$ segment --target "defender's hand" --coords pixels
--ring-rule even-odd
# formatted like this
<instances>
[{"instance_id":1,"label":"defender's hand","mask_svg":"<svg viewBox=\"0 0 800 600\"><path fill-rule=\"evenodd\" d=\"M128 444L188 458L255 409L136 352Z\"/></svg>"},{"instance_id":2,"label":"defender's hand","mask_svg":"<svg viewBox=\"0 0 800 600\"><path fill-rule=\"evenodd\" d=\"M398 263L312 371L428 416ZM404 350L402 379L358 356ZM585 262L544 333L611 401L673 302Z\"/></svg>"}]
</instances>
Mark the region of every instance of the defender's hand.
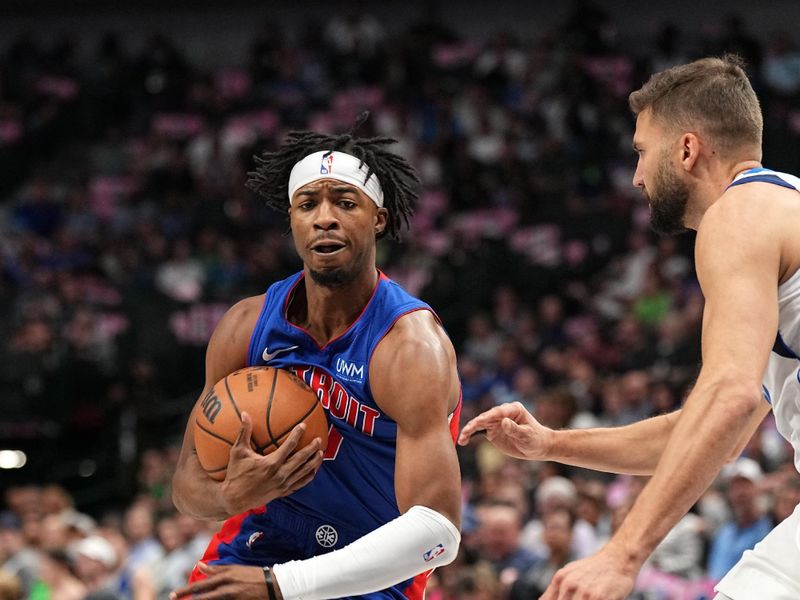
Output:
<instances>
[{"instance_id":1,"label":"defender's hand","mask_svg":"<svg viewBox=\"0 0 800 600\"><path fill-rule=\"evenodd\" d=\"M607 545L594 555L568 564L555 574L549 586L539 600L625 600L633 589L639 566L633 565L611 546Z\"/></svg>"},{"instance_id":2,"label":"defender's hand","mask_svg":"<svg viewBox=\"0 0 800 600\"><path fill-rule=\"evenodd\" d=\"M170 594L170 600L175 600L189 596L197 600L267 600L268 596L263 568L257 567L234 565L210 565L198 561L197 566L199 571L207 577L183 587ZM276 582L275 589L278 600L283 600Z\"/></svg>"},{"instance_id":3,"label":"defender's hand","mask_svg":"<svg viewBox=\"0 0 800 600\"><path fill-rule=\"evenodd\" d=\"M231 448L226 476L221 489L223 501L229 514L237 514L267 503L276 498L286 496L301 488L311 481L322 464L321 440L317 438L292 455L306 427L303 423L297 425L279 448L268 455L264 456L254 451L251 443L252 423L250 416L244 411L242 417L242 426L236 441Z\"/></svg>"},{"instance_id":4,"label":"defender's hand","mask_svg":"<svg viewBox=\"0 0 800 600\"><path fill-rule=\"evenodd\" d=\"M547 460L552 446L553 430L543 426L518 402L496 406L474 418L465 425L458 439L459 445L467 445L474 434L483 432L491 443L504 453L517 458L532 460Z\"/></svg>"}]
</instances>

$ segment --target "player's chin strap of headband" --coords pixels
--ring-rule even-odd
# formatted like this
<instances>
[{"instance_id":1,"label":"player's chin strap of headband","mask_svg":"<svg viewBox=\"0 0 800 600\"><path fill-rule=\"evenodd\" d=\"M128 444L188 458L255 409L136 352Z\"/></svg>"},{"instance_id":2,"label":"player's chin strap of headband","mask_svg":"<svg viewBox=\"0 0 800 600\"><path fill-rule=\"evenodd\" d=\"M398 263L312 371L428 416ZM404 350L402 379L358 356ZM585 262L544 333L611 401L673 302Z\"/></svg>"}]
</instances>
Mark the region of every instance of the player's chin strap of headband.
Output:
<instances>
[{"instance_id":1,"label":"player's chin strap of headband","mask_svg":"<svg viewBox=\"0 0 800 600\"><path fill-rule=\"evenodd\" d=\"M320 151L308 155L293 166L289 179L288 191L290 206L295 192L301 187L319 179L332 178L352 185L360 189L380 208L384 206L384 195L379 180L374 173L368 176L369 170L368 166L352 155L338 151Z\"/></svg>"},{"instance_id":2,"label":"player's chin strap of headband","mask_svg":"<svg viewBox=\"0 0 800 600\"><path fill-rule=\"evenodd\" d=\"M339 550L304 560L274 565L272 572L285 600L321 600L362 595L382 590L449 563L455 559L460 541L460 532L448 519L436 511L423 506L414 506L402 515Z\"/></svg>"}]
</instances>

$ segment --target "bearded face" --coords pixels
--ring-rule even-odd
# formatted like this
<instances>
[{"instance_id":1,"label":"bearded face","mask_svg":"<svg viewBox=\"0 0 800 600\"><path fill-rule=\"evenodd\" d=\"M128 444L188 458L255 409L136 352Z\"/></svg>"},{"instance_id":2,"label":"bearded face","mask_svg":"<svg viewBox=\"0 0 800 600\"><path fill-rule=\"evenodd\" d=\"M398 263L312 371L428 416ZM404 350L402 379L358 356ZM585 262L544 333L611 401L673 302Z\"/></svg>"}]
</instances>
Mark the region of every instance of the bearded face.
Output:
<instances>
[{"instance_id":1,"label":"bearded face","mask_svg":"<svg viewBox=\"0 0 800 600\"><path fill-rule=\"evenodd\" d=\"M690 194L690 188L678 175L670 165L668 153L665 149L660 156L658 166L650 188L643 191L649 202L651 211L651 226L654 231L662 235L671 235L685 231L685 213Z\"/></svg>"}]
</instances>

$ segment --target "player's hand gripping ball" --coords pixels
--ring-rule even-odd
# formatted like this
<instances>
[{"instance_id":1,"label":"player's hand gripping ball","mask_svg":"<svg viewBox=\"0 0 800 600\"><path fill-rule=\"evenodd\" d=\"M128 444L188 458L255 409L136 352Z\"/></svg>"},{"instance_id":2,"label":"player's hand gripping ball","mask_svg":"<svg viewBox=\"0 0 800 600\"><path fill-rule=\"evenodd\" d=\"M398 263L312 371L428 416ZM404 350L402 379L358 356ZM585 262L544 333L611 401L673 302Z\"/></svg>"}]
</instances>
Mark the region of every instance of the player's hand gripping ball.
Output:
<instances>
[{"instance_id":1,"label":"player's hand gripping ball","mask_svg":"<svg viewBox=\"0 0 800 600\"><path fill-rule=\"evenodd\" d=\"M254 450L265 455L275 450L286 438L295 426L302 422L306 423L306 429L297 446L298 451L317 437L321 438L321 447L325 448L328 436L328 424L324 410L313 390L300 379L288 371L265 366L240 369L218 381L203 399L195 417L194 440L199 461L204 470L214 479L220 481L225 479L231 446L235 443L241 427L241 412L248 412L253 424L251 442Z\"/></svg>"}]
</instances>

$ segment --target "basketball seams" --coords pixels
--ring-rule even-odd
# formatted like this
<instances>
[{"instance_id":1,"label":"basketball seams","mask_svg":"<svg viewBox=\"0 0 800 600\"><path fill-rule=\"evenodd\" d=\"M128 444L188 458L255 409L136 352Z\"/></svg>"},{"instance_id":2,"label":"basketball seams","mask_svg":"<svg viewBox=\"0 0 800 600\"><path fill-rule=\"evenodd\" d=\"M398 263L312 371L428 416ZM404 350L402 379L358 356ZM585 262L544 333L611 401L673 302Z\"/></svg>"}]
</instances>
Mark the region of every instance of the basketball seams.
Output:
<instances>
[{"instance_id":1,"label":"basketball seams","mask_svg":"<svg viewBox=\"0 0 800 600\"><path fill-rule=\"evenodd\" d=\"M227 393L231 403L240 421L242 418L241 413L235 401L228 382L228 376L224 377L224 382Z\"/></svg>"},{"instance_id":2,"label":"basketball seams","mask_svg":"<svg viewBox=\"0 0 800 600\"><path fill-rule=\"evenodd\" d=\"M318 407L318 403L315 399L308 411L304 414L293 424L279 435L274 438L276 441L281 439L284 436L291 432L293 428L297 426L300 423L306 420L314 411Z\"/></svg>"},{"instance_id":3,"label":"basketball seams","mask_svg":"<svg viewBox=\"0 0 800 600\"><path fill-rule=\"evenodd\" d=\"M223 441L231 446L236 442L234 441L232 442L223 437L211 430L203 426L200 422L196 420L196 426L200 428L204 432L213 437L221 441Z\"/></svg>"},{"instance_id":4,"label":"basketball seams","mask_svg":"<svg viewBox=\"0 0 800 600\"><path fill-rule=\"evenodd\" d=\"M267 366L254 366L228 374L217 383L215 391L223 407L226 394L234 413L222 411L223 419L216 419L215 423L200 419L195 420L199 445L207 449L207 460L218 467L203 470L216 479L224 476L227 466L220 465L224 448L218 447L217 441L222 442L229 450L236 442L223 437L230 433L234 438L235 414L240 428L242 411L246 411L255 417L254 437L251 441L251 448L263 455L277 449L298 424L307 421L315 433L324 425L326 435L328 427L324 409L320 405L321 417L313 413L320 401L313 389L303 380L290 371ZM250 375L245 376L249 371L261 371L265 377L272 369L273 375L269 392L264 394L264 385L250 386ZM265 444L260 446L255 437L265 436ZM301 447L308 438L307 432L300 441ZM307 409L302 409L302 402L307 403ZM225 393L221 393L223 381L225 386ZM274 416L276 420L274 428L271 421ZM219 413L219 408L215 408L215 415ZM326 438L320 430L319 435ZM230 375L237 375L232 380Z\"/></svg>"},{"instance_id":5,"label":"basketball seams","mask_svg":"<svg viewBox=\"0 0 800 600\"><path fill-rule=\"evenodd\" d=\"M265 412L266 416L266 428L269 439L268 443L263 446L265 448L270 445L275 445L277 449L277 442L275 437L273 436L270 423L270 415L276 387L279 369L273 369L273 379L266 410Z\"/></svg>"}]
</instances>

